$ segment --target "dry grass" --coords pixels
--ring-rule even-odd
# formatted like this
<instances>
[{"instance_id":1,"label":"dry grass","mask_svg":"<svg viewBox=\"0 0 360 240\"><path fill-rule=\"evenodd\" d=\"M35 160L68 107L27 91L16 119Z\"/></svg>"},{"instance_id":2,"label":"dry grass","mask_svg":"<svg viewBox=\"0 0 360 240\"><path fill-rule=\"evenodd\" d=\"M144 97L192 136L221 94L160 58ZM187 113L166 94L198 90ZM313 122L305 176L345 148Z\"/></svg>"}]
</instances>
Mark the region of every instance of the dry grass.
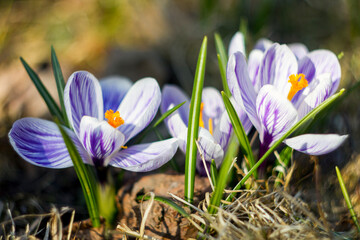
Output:
<instances>
[{"instance_id":1,"label":"dry grass","mask_svg":"<svg viewBox=\"0 0 360 240\"><path fill-rule=\"evenodd\" d=\"M191 221L197 229L201 228L203 233L199 233L198 237L208 239L317 239L354 239L359 237L354 229L349 232L335 232L327 227L329 224L323 222L309 210L308 205L301 200L281 190L274 191L270 193L260 190L244 190L239 192L240 195L237 200L229 205L219 208L217 215L211 215L207 213L207 208L209 201L209 194L204 200L199 207L191 206L196 211L191 216ZM126 226L120 224L116 229L127 235L143 239L156 239L132 230ZM174 198L184 203L180 198Z\"/></svg>"}]
</instances>

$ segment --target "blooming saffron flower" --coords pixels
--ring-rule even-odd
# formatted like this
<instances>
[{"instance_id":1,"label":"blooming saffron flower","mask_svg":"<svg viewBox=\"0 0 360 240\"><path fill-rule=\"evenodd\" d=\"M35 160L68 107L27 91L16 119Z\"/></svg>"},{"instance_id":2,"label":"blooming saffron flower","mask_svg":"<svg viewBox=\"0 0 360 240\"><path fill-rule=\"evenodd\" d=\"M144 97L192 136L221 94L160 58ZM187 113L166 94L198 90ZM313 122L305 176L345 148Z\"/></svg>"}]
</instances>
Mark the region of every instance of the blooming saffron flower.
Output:
<instances>
[{"instance_id":1,"label":"blooming saffron flower","mask_svg":"<svg viewBox=\"0 0 360 240\"><path fill-rule=\"evenodd\" d=\"M214 159L218 167L223 160L224 152L227 148L232 131L232 127L224 106L220 93L215 88L209 87L203 88L200 117L199 122L199 136L198 141L200 148L200 152L203 156L207 164L210 164L212 159ZM166 125L171 135L179 139L179 147L185 154L186 150L187 135L190 104L190 100L181 89L173 85L166 85L163 90L162 101L160 108L162 113L185 101L185 104L165 120ZM238 114L239 114L244 126L245 131L250 131L251 123L246 116L245 112L239 110ZM204 174L204 166L198 153L197 164L197 169L200 174Z\"/></svg>"},{"instance_id":2,"label":"blooming saffron flower","mask_svg":"<svg viewBox=\"0 0 360 240\"><path fill-rule=\"evenodd\" d=\"M254 61L250 61L251 55L250 53L249 64L254 64L252 67L249 67L244 56L241 52L237 52L230 57L228 64L227 75L229 88L234 98L246 112L252 123L259 133L260 141L260 157L299 120L335 92L339 84L340 78L340 66L334 54L326 50L318 50L306 55L299 62L292 51L285 45L273 44L262 55L254 52L260 56ZM283 142L292 148L301 152L313 155L318 155L325 154L332 151L341 145L347 136L341 136L333 134L322 135L320 134L307 134L287 139ZM249 70L255 68L258 70L252 72Z\"/></svg>"},{"instance_id":3,"label":"blooming saffron flower","mask_svg":"<svg viewBox=\"0 0 360 240\"><path fill-rule=\"evenodd\" d=\"M133 85L129 80L121 79L107 79L100 82L90 73L82 71L71 75L64 90L64 99L67 115L73 130L63 127L76 146L84 162L98 167L113 166L136 172L150 171L159 167L171 159L177 150L178 144L175 138L162 141L126 147L126 143L141 131L152 121L160 104L161 94L157 81L149 77L138 81ZM55 123L45 120L34 118L23 118L15 122L9 134L11 144L17 153L25 160L35 165L51 168L65 168L73 165L60 131Z\"/></svg>"}]
</instances>

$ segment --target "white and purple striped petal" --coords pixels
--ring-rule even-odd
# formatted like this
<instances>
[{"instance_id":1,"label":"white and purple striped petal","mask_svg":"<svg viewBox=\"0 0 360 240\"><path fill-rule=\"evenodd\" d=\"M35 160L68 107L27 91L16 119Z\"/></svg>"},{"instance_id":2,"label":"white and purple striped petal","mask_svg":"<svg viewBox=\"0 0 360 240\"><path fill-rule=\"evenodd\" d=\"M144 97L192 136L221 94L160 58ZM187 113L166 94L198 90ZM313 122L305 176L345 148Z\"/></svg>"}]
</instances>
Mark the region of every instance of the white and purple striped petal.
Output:
<instances>
[{"instance_id":1,"label":"white and purple striped petal","mask_svg":"<svg viewBox=\"0 0 360 240\"><path fill-rule=\"evenodd\" d=\"M275 43L266 51L259 71L260 85L261 87L267 84L270 84L275 86L282 95L287 96L291 85L288 81L290 75L297 73L298 69L297 61L294 55L289 48L285 45L280 45Z\"/></svg>"},{"instance_id":2,"label":"white and purple striped petal","mask_svg":"<svg viewBox=\"0 0 360 240\"><path fill-rule=\"evenodd\" d=\"M33 118L23 118L15 122L9 133L10 142L14 149L23 159L32 164L43 167L52 168L64 168L73 166L73 164L59 129L55 123L45 120ZM70 130L64 127L68 135L72 140L77 148L83 160L87 163L89 157L74 133Z\"/></svg>"},{"instance_id":3,"label":"white and purple striped petal","mask_svg":"<svg viewBox=\"0 0 360 240\"><path fill-rule=\"evenodd\" d=\"M339 85L341 76L341 68L338 59L335 54L328 50L320 49L321 50L316 50L309 53L307 56L311 61L314 65L316 70L316 76L318 76L324 73L331 73L332 83L331 95L335 93Z\"/></svg>"},{"instance_id":4,"label":"white and purple striped petal","mask_svg":"<svg viewBox=\"0 0 360 240\"><path fill-rule=\"evenodd\" d=\"M260 88L260 82L258 74L259 74L260 65L264 56L264 52L261 51L257 49L251 51L249 56L248 63L248 68L249 76L251 80L253 87L254 85L255 92L258 92Z\"/></svg>"},{"instance_id":5,"label":"white and purple striped petal","mask_svg":"<svg viewBox=\"0 0 360 240\"><path fill-rule=\"evenodd\" d=\"M289 47L294 54L298 60L302 58L308 53L308 49L304 44L300 43L291 43L293 44L288 44Z\"/></svg>"},{"instance_id":6,"label":"white and purple striped petal","mask_svg":"<svg viewBox=\"0 0 360 240\"><path fill-rule=\"evenodd\" d=\"M173 157L176 152L178 145L177 139L173 138L162 141L145 144L135 145L120 151L113 156L109 164L112 166L122 168L126 170L137 172L145 172L153 170L158 168L169 161Z\"/></svg>"},{"instance_id":7,"label":"white and purple striped petal","mask_svg":"<svg viewBox=\"0 0 360 240\"><path fill-rule=\"evenodd\" d=\"M198 152L201 153L205 160L205 161L209 162L213 159L214 159L217 166L218 167L219 167L222 161L224 154L224 152L221 146L215 142L214 138L210 135L207 136L203 134L199 135L198 142L199 147ZM202 160L198 157L197 164L203 166Z\"/></svg>"},{"instance_id":8,"label":"white and purple striped petal","mask_svg":"<svg viewBox=\"0 0 360 240\"><path fill-rule=\"evenodd\" d=\"M179 144L181 146L186 145L186 137L182 138L183 133L187 131L187 127L189 112L189 104L190 100L182 90L178 87L174 85L165 85L162 92L162 99L160 109L162 114L179 104L183 102L187 102L186 103L164 120L167 127L171 136L183 139ZM183 151L185 152L185 148Z\"/></svg>"},{"instance_id":9,"label":"white and purple striped petal","mask_svg":"<svg viewBox=\"0 0 360 240\"><path fill-rule=\"evenodd\" d=\"M238 52L231 56L228 63L227 72L227 80L229 88L235 100L240 107L244 109L252 123L258 131L261 129L260 123L256 111L256 94L253 86L249 77L246 61L244 55Z\"/></svg>"},{"instance_id":10,"label":"white and purple striped petal","mask_svg":"<svg viewBox=\"0 0 360 240\"><path fill-rule=\"evenodd\" d=\"M272 46L273 42L271 40L264 38L260 38L262 39L259 39L256 43L254 47L254 49L257 49L263 52L264 52L269 48Z\"/></svg>"},{"instance_id":11,"label":"white and purple striped petal","mask_svg":"<svg viewBox=\"0 0 360 240\"><path fill-rule=\"evenodd\" d=\"M260 90L256 101L257 113L261 122L261 127L263 128L259 132L262 145L269 147L282 136L296 123L298 118L296 110L292 104L283 96L280 93L274 86L270 85L264 85Z\"/></svg>"},{"instance_id":12,"label":"white and purple striped petal","mask_svg":"<svg viewBox=\"0 0 360 240\"><path fill-rule=\"evenodd\" d=\"M298 110L299 118L300 119L303 117L312 110L318 106L330 96L331 91L332 87L332 83L330 73L326 73L319 76L314 80L309 88L313 88L310 93L306 96L303 96L300 100L301 103Z\"/></svg>"},{"instance_id":13,"label":"white and purple striped petal","mask_svg":"<svg viewBox=\"0 0 360 240\"><path fill-rule=\"evenodd\" d=\"M124 120L126 122L117 129L125 135L125 142L132 138L145 128L152 121L156 114L160 104L161 99L161 95L159 86L155 79L151 78L143 78L145 79L138 80L130 89L122 101L118 109L120 115Z\"/></svg>"},{"instance_id":14,"label":"white and purple striped petal","mask_svg":"<svg viewBox=\"0 0 360 240\"><path fill-rule=\"evenodd\" d=\"M179 113L182 120L186 125L188 124L189 112L189 108L190 100L188 96L178 87L174 85L168 84L164 86L162 93L162 99L160 109L161 113L163 114L175 106L183 102L186 102L183 106L176 111L177 112Z\"/></svg>"},{"instance_id":15,"label":"white and purple striped petal","mask_svg":"<svg viewBox=\"0 0 360 240\"><path fill-rule=\"evenodd\" d=\"M230 56L236 52L240 52L246 55L245 48L245 43L243 34L240 32L236 32L238 33L235 33L231 40L229 44L228 56Z\"/></svg>"},{"instance_id":16,"label":"white and purple striped petal","mask_svg":"<svg viewBox=\"0 0 360 240\"><path fill-rule=\"evenodd\" d=\"M207 129L208 129L207 125L210 118L212 119L214 126L216 126L219 122L223 112L225 111L225 107L220 92L216 89L212 87L206 87L203 89L202 96L202 102L204 103L203 114L203 120Z\"/></svg>"},{"instance_id":17,"label":"white and purple striped petal","mask_svg":"<svg viewBox=\"0 0 360 240\"><path fill-rule=\"evenodd\" d=\"M131 87L132 83L129 79L124 77L112 76L113 77L108 77L101 80L100 81L102 92L104 108L104 115L107 110L111 109L115 112L117 110L122 100Z\"/></svg>"},{"instance_id":18,"label":"white and purple striped petal","mask_svg":"<svg viewBox=\"0 0 360 240\"><path fill-rule=\"evenodd\" d=\"M119 150L124 143L125 137L122 133L112 126L105 121L100 121L95 118L86 116L82 118L80 125L80 135L79 133L80 140L86 150L91 156L93 163L96 167L107 166L111 155Z\"/></svg>"},{"instance_id":19,"label":"white and purple striped petal","mask_svg":"<svg viewBox=\"0 0 360 240\"><path fill-rule=\"evenodd\" d=\"M349 135L342 135L342 136L335 134L306 134L287 139L283 142L295 150L311 155L321 155L326 154L338 148L346 139Z\"/></svg>"},{"instance_id":20,"label":"white and purple striped petal","mask_svg":"<svg viewBox=\"0 0 360 240\"><path fill-rule=\"evenodd\" d=\"M82 116L90 116L102 120L104 111L103 110L103 102L101 89L100 85L98 81L92 74L85 71L80 71L72 74L69 79L65 87L64 92L64 101L67 114L70 123L74 130L77 135L79 134L79 127Z\"/></svg>"}]
</instances>

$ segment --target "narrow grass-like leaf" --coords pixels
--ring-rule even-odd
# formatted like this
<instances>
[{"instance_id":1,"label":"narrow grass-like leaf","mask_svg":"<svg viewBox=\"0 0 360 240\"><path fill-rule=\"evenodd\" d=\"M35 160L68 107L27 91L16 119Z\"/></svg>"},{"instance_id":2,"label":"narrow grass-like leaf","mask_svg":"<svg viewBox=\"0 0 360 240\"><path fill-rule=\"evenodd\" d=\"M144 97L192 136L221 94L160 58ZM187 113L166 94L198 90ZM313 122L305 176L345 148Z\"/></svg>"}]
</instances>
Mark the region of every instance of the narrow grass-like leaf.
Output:
<instances>
[{"instance_id":1,"label":"narrow grass-like leaf","mask_svg":"<svg viewBox=\"0 0 360 240\"><path fill-rule=\"evenodd\" d=\"M223 196L224 190L226 186L230 174L232 164L235 157L237 156L239 148L239 144L238 143L234 137L232 137L232 138L227 149L226 154L222 163L219 173L215 189L210 201L210 204L208 208L208 212L211 214L215 214L217 212L217 208L220 204L221 200Z\"/></svg>"},{"instance_id":2,"label":"narrow grass-like leaf","mask_svg":"<svg viewBox=\"0 0 360 240\"><path fill-rule=\"evenodd\" d=\"M228 114L236 135L240 144L241 153L243 154L248 161L248 165L249 169L253 167L255 165L255 161L249 141L241 122L230 100L227 95L223 92L221 92L225 107ZM257 175L257 173L255 170L254 172L254 176L256 179Z\"/></svg>"},{"instance_id":3,"label":"narrow grass-like leaf","mask_svg":"<svg viewBox=\"0 0 360 240\"><path fill-rule=\"evenodd\" d=\"M184 217L187 218L191 217L190 216L183 208L178 205L173 201L170 199L163 197L159 196L155 196L155 200L160 202L166 204L175 210ZM139 197L138 195L136 199L139 201L144 200L149 200L150 198L150 196L146 195L140 195Z\"/></svg>"},{"instance_id":4,"label":"narrow grass-like leaf","mask_svg":"<svg viewBox=\"0 0 360 240\"><path fill-rule=\"evenodd\" d=\"M95 192L96 187L91 184L95 182L93 175L91 171L88 171L79 154L75 146L72 141L58 121L59 120L55 119L63 138L71 158L78 178L82 187L83 192L87 206L88 210L93 226L94 227L100 227L99 209L98 204L96 198L96 190Z\"/></svg>"},{"instance_id":5,"label":"narrow grass-like leaf","mask_svg":"<svg viewBox=\"0 0 360 240\"><path fill-rule=\"evenodd\" d=\"M350 199L345 185L340 171L338 167L336 165L335 170L336 168L336 173L338 178L342 193L343 193L344 199L346 203L349 210L351 216L357 228L359 233L360 233L360 227L356 214L354 210Z\"/></svg>"},{"instance_id":6,"label":"narrow grass-like leaf","mask_svg":"<svg viewBox=\"0 0 360 240\"><path fill-rule=\"evenodd\" d=\"M215 42L217 52L217 56L218 60L219 68L222 80L223 88L225 92L228 96L231 96L231 93L228 87L226 76L226 69L228 58L223 42L220 35L217 33L214 34Z\"/></svg>"},{"instance_id":7,"label":"narrow grass-like leaf","mask_svg":"<svg viewBox=\"0 0 360 240\"><path fill-rule=\"evenodd\" d=\"M187 102L185 101L175 106L163 114L154 124L152 128L155 128L156 127L166 118L178 109Z\"/></svg>"},{"instance_id":8,"label":"narrow grass-like leaf","mask_svg":"<svg viewBox=\"0 0 360 240\"><path fill-rule=\"evenodd\" d=\"M211 180L213 184L214 187L216 187L217 177L218 179L218 174L215 161L216 160L212 159L210 167L210 174Z\"/></svg>"},{"instance_id":9,"label":"narrow grass-like leaf","mask_svg":"<svg viewBox=\"0 0 360 240\"><path fill-rule=\"evenodd\" d=\"M192 203L193 199L194 191L195 173L196 169L197 147L195 142L198 137L200 108L201 102L205 71L206 60L207 50L207 37L205 36L203 40L198 59L196 71L194 81L193 90L191 100L188 125L187 142L186 150L185 171L185 189L184 196L186 201Z\"/></svg>"},{"instance_id":10,"label":"narrow grass-like leaf","mask_svg":"<svg viewBox=\"0 0 360 240\"><path fill-rule=\"evenodd\" d=\"M61 122L62 124L66 125L64 121L63 116L58 106L43 84L40 79L38 75L35 72L26 62L21 56L20 59L28 74L30 78L33 82L35 86L47 105L48 108L52 116L58 118Z\"/></svg>"},{"instance_id":11,"label":"narrow grass-like leaf","mask_svg":"<svg viewBox=\"0 0 360 240\"><path fill-rule=\"evenodd\" d=\"M318 114L328 107L330 105L339 100L342 94L344 93L345 89L341 89L339 92L330 97L310 112L299 121L287 132L277 141L272 145L269 149L258 161L242 179L235 187L234 190L239 190L250 176L252 175L266 158L272 154L275 149L287 138L295 131L300 127L303 125L308 123L308 122L313 120L316 116ZM231 201L235 193L231 193L226 199L226 201Z\"/></svg>"},{"instance_id":12,"label":"narrow grass-like leaf","mask_svg":"<svg viewBox=\"0 0 360 240\"><path fill-rule=\"evenodd\" d=\"M51 47L51 59L54 77L56 82L59 99L60 104L63 117L65 124L68 127L70 127L67 116L64 103L64 93L65 83L60 65L54 49L55 48Z\"/></svg>"}]
</instances>

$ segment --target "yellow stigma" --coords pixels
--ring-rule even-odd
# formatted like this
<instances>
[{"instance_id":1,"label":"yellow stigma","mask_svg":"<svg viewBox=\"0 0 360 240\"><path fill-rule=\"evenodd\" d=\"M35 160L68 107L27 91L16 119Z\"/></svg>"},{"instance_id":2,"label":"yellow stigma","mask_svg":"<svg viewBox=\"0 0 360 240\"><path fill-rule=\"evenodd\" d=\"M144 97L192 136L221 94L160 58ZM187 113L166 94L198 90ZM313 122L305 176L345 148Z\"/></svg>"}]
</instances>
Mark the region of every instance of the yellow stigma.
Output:
<instances>
[{"instance_id":1,"label":"yellow stigma","mask_svg":"<svg viewBox=\"0 0 360 240\"><path fill-rule=\"evenodd\" d=\"M308 82L305 78L305 75L301 73L299 74L293 74L289 76L289 78L288 83L289 81L291 83L291 87L287 97L290 102L294 96L297 92L308 86ZM300 77L300 81L299 79Z\"/></svg>"},{"instance_id":2,"label":"yellow stigma","mask_svg":"<svg viewBox=\"0 0 360 240\"><path fill-rule=\"evenodd\" d=\"M209 118L208 123L208 128L210 129L208 129L211 135L213 135L213 123L212 118Z\"/></svg>"},{"instance_id":3,"label":"yellow stigma","mask_svg":"<svg viewBox=\"0 0 360 240\"><path fill-rule=\"evenodd\" d=\"M124 124L124 120L120 117L120 114L117 110L114 114L114 112L112 109L108 109L105 114L105 118L107 119L109 124L113 127L116 128Z\"/></svg>"},{"instance_id":4,"label":"yellow stigma","mask_svg":"<svg viewBox=\"0 0 360 240\"><path fill-rule=\"evenodd\" d=\"M199 127L205 128L205 125L203 119L203 112L204 104L202 101L200 108L199 123ZM213 122L212 118L209 118L208 123L208 129L211 135L212 133L213 135Z\"/></svg>"}]
</instances>

